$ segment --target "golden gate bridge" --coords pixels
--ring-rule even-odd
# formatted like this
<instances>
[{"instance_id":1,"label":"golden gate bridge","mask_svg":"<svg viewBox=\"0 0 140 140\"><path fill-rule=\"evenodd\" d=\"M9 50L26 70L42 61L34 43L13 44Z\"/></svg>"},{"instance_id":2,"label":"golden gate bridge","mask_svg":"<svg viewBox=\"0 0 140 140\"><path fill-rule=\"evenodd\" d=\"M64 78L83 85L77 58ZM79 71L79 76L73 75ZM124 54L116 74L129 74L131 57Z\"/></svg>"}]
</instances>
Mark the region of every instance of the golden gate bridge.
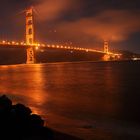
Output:
<instances>
[{"instance_id":1,"label":"golden gate bridge","mask_svg":"<svg viewBox=\"0 0 140 140\"><path fill-rule=\"evenodd\" d=\"M39 43L35 42L35 37L34 39L35 34L34 29L34 23L33 8L29 8L31 9L26 10L26 41L24 42L8 41L5 40L1 41L0 42L0 47L22 48L26 48L27 55L27 59L26 63L28 64L32 64L36 63L36 58L35 56L36 50L41 49L50 48L57 49L72 50L78 51L95 52L104 54L104 58L105 56L108 60L109 57L116 57L118 58L122 55L120 54L114 53L109 51L109 45L108 41L105 40L104 43L104 47L103 51L98 50L94 49L77 47L72 46L60 45L47 44Z\"/></svg>"}]
</instances>

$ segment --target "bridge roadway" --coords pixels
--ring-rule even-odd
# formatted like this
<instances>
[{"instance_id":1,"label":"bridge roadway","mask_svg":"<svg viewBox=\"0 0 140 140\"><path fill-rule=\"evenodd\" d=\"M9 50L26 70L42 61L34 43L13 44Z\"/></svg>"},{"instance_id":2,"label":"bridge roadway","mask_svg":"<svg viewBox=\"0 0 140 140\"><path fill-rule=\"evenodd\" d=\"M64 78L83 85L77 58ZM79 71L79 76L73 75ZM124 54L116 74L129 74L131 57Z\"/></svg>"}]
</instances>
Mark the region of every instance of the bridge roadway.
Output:
<instances>
[{"instance_id":1,"label":"bridge roadway","mask_svg":"<svg viewBox=\"0 0 140 140\"><path fill-rule=\"evenodd\" d=\"M36 49L36 50L41 49L49 48L56 49L60 49L71 50L82 51L91 52L95 52L105 54L103 51L96 50L92 49L84 48L69 46L57 45L52 45L46 44L48 45L43 44L39 44L39 43L29 45L23 42L19 42L21 43L12 41L10 42L6 41L2 41L1 43L0 41L0 47L5 48L30 48L32 47Z\"/></svg>"},{"instance_id":2,"label":"bridge roadway","mask_svg":"<svg viewBox=\"0 0 140 140\"><path fill-rule=\"evenodd\" d=\"M46 44L48 45L44 44L41 44L37 43L29 45L23 42L7 41L0 41L0 47L5 48L23 48L25 49L30 48L32 47L36 49L34 50L43 49L48 49L46 48L55 49L69 50L74 51L83 51L97 53L105 54L110 55L117 56L121 56L121 54L119 54L111 52L106 53L106 52L98 50L86 48L75 47L71 46L61 45L54 45Z\"/></svg>"}]
</instances>

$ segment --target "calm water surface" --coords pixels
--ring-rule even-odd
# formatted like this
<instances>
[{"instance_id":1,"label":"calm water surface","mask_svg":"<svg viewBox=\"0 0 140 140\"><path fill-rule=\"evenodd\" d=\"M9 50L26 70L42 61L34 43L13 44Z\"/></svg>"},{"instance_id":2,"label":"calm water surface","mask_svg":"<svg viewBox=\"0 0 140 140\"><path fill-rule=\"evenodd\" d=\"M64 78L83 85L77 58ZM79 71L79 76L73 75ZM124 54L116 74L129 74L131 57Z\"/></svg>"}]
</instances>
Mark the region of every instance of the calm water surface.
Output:
<instances>
[{"instance_id":1,"label":"calm water surface","mask_svg":"<svg viewBox=\"0 0 140 140\"><path fill-rule=\"evenodd\" d=\"M0 66L0 94L5 94L12 99L15 103L19 102L31 107L34 113L40 114L46 121L46 125L54 129L74 135L83 139L91 140L98 139L105 140L124 139L133 139L140 138L140 62L139 61L135 62L92 62L70 63L60 63L44 64L26 65L22 65Z\"/></svg>"}]
</instances>

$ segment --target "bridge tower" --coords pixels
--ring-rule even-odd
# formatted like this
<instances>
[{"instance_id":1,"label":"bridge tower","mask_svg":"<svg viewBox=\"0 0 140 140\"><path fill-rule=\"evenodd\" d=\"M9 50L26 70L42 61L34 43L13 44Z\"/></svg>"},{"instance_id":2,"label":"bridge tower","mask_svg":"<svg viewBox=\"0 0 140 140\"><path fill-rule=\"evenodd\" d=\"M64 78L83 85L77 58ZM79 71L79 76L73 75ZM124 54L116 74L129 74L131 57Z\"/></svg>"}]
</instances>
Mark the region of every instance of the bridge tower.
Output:
<instances>
[{"instance_id":1,"label":"bridge tower","mask_svg":"<svg viewBox=\"0 0 140 140\"><path fill-rule=\"evenodd\" d=\"M105 40L104 41L104 53L108 54L109 50L109 42Z\"/></svg>"},{"instance_id":2,"label":"bridge tower","mask_svg":"<svg viewBox=\"0 0 140 140\"><path fill-rule=\"evenodd\" d=\"M34 21L33 16L33 8L29 8L31 9L26 10L26 44L29 45L33 45L34 43L34 24L33 19ZM26 63L29 64L34 64L35 62L35 54L34 47L29 47L27 50L27 59Z\"/></svg>"},{"instance_id":3,"label":"bridge tower","mask_svg":"<svg viewBox=\"0 0 140 140\"><path fill-rule=\"evenodd\" d=\"M109 42L106 40L104 40L104 53L105 53L103 57L104 62L105 61L109 61L111 59L111 55L109 53Z\"/></svg>"}]
</instances>

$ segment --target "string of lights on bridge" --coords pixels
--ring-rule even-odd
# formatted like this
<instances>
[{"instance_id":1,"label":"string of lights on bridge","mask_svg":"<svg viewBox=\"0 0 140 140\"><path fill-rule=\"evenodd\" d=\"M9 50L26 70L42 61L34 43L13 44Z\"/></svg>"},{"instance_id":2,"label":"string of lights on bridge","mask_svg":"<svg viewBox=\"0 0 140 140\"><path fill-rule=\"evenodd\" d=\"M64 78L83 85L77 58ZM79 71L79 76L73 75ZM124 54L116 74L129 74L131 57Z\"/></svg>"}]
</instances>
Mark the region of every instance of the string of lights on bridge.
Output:
<instances>
[{"instance_id":1,"label":"string of lights on bridge","mask_svg":"<svg viewBox=\"0 0 140 140\"><path fill-rule=\"evenodd\" d=\"M91 52L106 53L103 51L101 51L93 49L85 48L77 47L62 45L55 45L51 44L53 45L49 44L42 44L40 43L28 44L24 42L9 41L2 40L4 41L0 41L0 45L2 45L6 47L7 46L8 47L9 46L13 47L11 46L21 47L19 48L27 46L26 47L32 46L35 47L36 51L37 50L40 48L47 48L60 49L73 50L82 51ZM109 52L109 54L114 54L110 52Z\"/></svg>"}]
</instances>

